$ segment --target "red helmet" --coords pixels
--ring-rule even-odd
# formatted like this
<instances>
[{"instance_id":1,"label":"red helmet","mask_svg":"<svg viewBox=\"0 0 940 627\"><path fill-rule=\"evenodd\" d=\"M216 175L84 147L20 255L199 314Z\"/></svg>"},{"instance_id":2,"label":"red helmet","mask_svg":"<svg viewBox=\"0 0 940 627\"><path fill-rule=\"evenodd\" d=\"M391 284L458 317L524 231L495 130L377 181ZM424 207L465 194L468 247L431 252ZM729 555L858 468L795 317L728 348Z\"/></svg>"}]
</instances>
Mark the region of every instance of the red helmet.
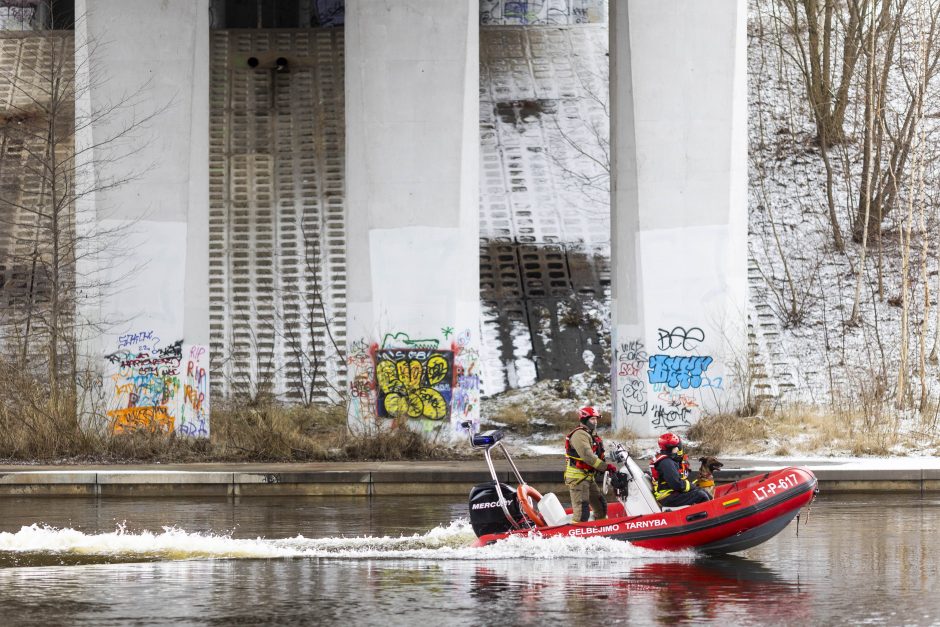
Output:
<instances>
[{"instance_id":1,"label":"red helmet","mask_svg":"<svg viewBox=\"0 0 940 627\"><path fill-rule=\"evenodd\" d=\"M600 418L601 414L597 408L593 406L584 406L579 411L579 418L582 422L592 417L596 418Z\"/></svg>"},{"instance_id":2,"label":"red helmet","mask_svg":"<svg viewBox=\"0 0 940 627\"><path fill-rule=\"evenodd\" d=\"M681 447L681 440L679 436L668 431L658 438L658 444L661 450L665 451L674 447Z\"/></svg>"}]
</instances>

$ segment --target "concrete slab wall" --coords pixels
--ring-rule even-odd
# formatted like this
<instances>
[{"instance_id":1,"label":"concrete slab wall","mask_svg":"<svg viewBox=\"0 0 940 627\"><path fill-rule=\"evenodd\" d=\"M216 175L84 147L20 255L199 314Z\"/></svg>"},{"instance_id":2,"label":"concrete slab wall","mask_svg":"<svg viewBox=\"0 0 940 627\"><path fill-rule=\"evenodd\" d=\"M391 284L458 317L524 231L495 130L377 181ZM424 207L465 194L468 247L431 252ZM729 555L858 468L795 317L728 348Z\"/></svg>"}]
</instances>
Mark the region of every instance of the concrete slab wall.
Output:
<instances>
[{"instance_id":1,"label":"concrete slab wall","mask_svg":"<svg viewBox=\"0 0 940 627\"><path fill-rule=\"evenodd\" d=\"M479 406L478 97L478 6L473 0L449 0L431 3L415 0L353 0L347 2L345 21L346 71L348 318L347 350L351 399L350 420L354 423L397 417L428 431L478 416Z\"/></svg>"},{"instance_id":2,"label":"concrete slab wall","mask_svg":"<svg viewBox=\"0 0 940 627\"><path fill-rule=\"evenodd\" d=\"M345 207L344 49L342 28L212 30L210 46L210 233L210 323L214 394L242 399L271 393L288 403L339 402L345 375L344 353L346 284ZM287 71L277 71L277 58L288 60Z\"/></svg>"}]
</instances>

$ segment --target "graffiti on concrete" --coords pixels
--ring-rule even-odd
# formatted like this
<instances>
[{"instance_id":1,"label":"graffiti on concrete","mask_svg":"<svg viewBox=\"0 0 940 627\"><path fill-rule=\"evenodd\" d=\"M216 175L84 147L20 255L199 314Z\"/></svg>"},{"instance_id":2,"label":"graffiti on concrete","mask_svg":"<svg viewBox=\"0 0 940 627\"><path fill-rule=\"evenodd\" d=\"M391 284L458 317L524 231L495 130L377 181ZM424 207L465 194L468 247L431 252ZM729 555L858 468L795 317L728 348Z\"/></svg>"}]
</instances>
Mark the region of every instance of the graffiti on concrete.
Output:
<instances>
[{"instance_id":1,"label":"graffiti on concrete","mask_svg":"<svg viewBox=\"0 0 940 627\"><path fill-rule=\"evenodd\" d=\"M154 432L169 432L173 430L172 405L177 403L180 385L178 376L182 353L182 339L163 347L161 339L150 330L119 336L118 350L106 356L112 371L110 379L113 386L107 414L111 421L111 431L117 433L145 428Z\"/></svg>"},{"instance_id":2,"label":"graffiti on concrete","mask_svg":"<svg viewBox=\"0 0 940 627\"><path fill-rule=\"evenodd\" d=\"M117 350L105 356L108 366L110 387L106 413L110 420L110 430L115 433L145 429L150 431L168 433L176 430L180 435L203 437L209 436L208 353L208 348L200 345L185 346L182 339L166 345L152 330L142 330L119 336ZM182 372L185 357L186 372Z\"/></svg>"},{"instance_id":3,"label":"graffiti on concrete","mask_svg":"<svg viewBox=\"0 0 940 627\"><path fill-rule=\"evenodd\" d=\"M389 333L385 334L381 347L382 349L391 348L399 346L403 346L411 348L429 348L436 349L440 343L438 339L433 338L417 339L412 340L407 333L401 332L393 333Z\"/></svg>"},{"instance_id":4,"label":"graffiti on concrete","mask_svg":"<svg viewBox=\"0 0 940 627\"><path fill-rule=\"evenodd\" d=\"M349 411L351 416L360 419L374 417L376 404L375 363L374 356L379 346L362 339L350 343L347 358L347 373L349 384Z\"/></svg>"},{"instance_id":5,"label":"graffiti on concrete","mask_svg":"<svg viewBox=\"0 0 940 627\"><path fill-rule=\"evenodd\" d=\"M606 13L603 0L480 0L480 16L481 24L519 25L563 25L606 21Z\"/></svg>"},{"instance_id":6,"label":"graffiti on concrete","mask_svg":"<svg viewBox=\"0 0 940 627\"><path fill-rule=\"evenodd\" d=\"M702 375L713 361L713 357L672 355L659 354L649 357L648 377L650 384L663 383L672 388L680 387L684 389L699 388L702 383Z\"/></svg>"},{"instance_id":7,"label":"graffiti on concrete","mask_svg":"<svg viewBox=\"0 0 940 627\"><path fill-rule=\"evenodd\" d=\"M138 406L108 410L107 414L111 421L111 429L113 433L118 433L145 430L155 433L159 432L168 433L173 430L173 419L169 414L165 405L159 406Z\"/></svg>"},{"instance_id":8,"label":"graffiti on concrete","mask_svg":"<svg viewBox=\"0 0 940 627\"><path fill-rule=\"evenodd\" d=\"M378 417L441 420L450 417L450 405L453 394L454 376L454 351L425 349L399 348L377 350L375 354L375 379L377 391L377 413Z\"/></svg>"},{"instance_id":9,"label":"graffiti on concrete","mask_svg":"<svg viewBox=\"0 0 940 627\"><path fill-rule=\"evenodd\" d=\"M698 327L691 327L687 329L680 326L675 326L672 330L658 329L658 345L660 351L667 351L677 349L685 351L694 351L705 338L704 331Z\"/></svg>"},{"instance_id":10,"label":"graffiti on concrete","mask_svg":"<svg viewBox=\"0 0 940 627\"><path fill-rule=\"evenodd\" d=\"M673 388L668 388L663 382L650 386L655 394L657 402L667 407L672 407L695 408L699 407L699 401L694 395L690 394L676 392Z\"/></svg>"},{"instance_id":11,"label":"graffiti on concrete","mask_svg":"<svg viewBox=\"0 0 940 627\"><path fill-rule=\"evenodd\" d=\"M642 370L646 366L647 356L642 341L637 339L621 343L617 350L616 372L619 388L620 401L625 415L645 415L648 408L646 385L642 378Z\"/></svg>"},{"instance_id":12,"label":"graffiti on concrete","mask_svg":"<svg viewBox=\"0 0 940 627\"><path fill-rule=\"evenodd\" d=\"M654 396L651 411L651 426L665 429L690 426L701 417L704 399L711 398L724 387L722 377L713 372L709 376L708 371L716 361L711 355L702 355L706 332L699 326L668 326L664 325L657 330L657 342L660 353L649 357L647 375ZM709 397L702 396L705 389L710 389Z\"/></svg>"},{"instance_id":13,"label":"graffiti on concrete","mask_svg":"<svg viewBox=\"0 0 940 627\"><path fill-rule=\"evenodd\" d=\"M182 435L197 437L209 437L209 386L208 351L205 346L194 345L189 347L187 354L185 372L181 375L183 390L178 417L176 423L176 431Z\"/></svg>"},{"instance_id":14,"label":"graffiti on concrete","mask_svg":"<svg viewBox=\"0 0 940 627\"><path fill-rule=\"evenodd\" d=\"M691 426L691 418L693 410L687 407L666 407L659 405L654 405L652 413L651 425L658 429L672 429L678 427L687 427Z\"/></svg>"},{"instance_id":15,"label":"graffiti on concrete","mask_svg":"<svg viewBox=\"0 0 940 627\"><path fill-rule=\"evenodd\" d=\"M448 420L456 430L464 420L476 421L479 413L481 387L480 354L469 329L455 334L453 326L441 327L441 334L450 340L450 349L438 348L443 342L435 337L413 340L409 334L402 332L384 334L381 346L363 339L350 345L347 358L349 387L349 417L361 420L389 419L422 421L421 428L428 430L438 429Z\"/></svg>"},{"instance_id":16,"label":"graffiti on concrete","mask_svg":"<svg viewBox=\"0 0 940 627\"><path fill-rule=\"evenodd\" d=\"M473 345L471 332L468 328L459 334L451 346L455 356L454 364L456 379L453 395L452 408L452 422L457 429L460 423L469 419L475 422L474 418L478 413L480 401L481 380L479 369L479 350Z\"/></svg>"}]
</instances>

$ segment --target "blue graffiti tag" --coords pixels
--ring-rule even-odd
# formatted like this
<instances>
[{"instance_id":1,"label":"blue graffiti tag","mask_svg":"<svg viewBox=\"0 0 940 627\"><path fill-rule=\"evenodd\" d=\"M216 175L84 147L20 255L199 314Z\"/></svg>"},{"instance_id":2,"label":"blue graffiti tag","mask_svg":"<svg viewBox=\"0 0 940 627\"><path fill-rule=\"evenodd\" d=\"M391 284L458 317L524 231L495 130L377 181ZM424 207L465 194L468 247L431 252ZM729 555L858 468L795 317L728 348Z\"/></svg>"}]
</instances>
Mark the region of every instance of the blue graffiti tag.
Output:
<instances>
[{"instance_id":1,"label":"blue graffiti tag","mask_svg":"<svg viewBox=\"0 0 940 627\"><path fill-rule=\"evenodd\" d=\"M649 359L648 377L651 384L663 383L672 388L680 387L684 389L701 387L702 381L702 375L713 361L713 357L671 355L653 355Z\"/></svg>"}]
</instances>

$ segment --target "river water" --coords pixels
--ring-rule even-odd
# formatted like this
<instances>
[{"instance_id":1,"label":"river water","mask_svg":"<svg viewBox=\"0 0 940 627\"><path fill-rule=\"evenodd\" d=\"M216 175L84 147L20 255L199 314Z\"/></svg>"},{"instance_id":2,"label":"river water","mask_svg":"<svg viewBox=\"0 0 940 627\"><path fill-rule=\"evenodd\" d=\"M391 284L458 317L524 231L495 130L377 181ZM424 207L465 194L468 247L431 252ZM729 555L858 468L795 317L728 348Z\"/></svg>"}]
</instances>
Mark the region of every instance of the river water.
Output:
<instances>
[{"instance_id":1,"label":"river water","mask_svg":"<svg viewBox=\"0 0 940 627\"><path fill-rule=\"evenodd\" d=\"M259 625L326 624L439 626L444 625L708 624L725 625L940 625L940 497L823 496L773 540L740 556L704 559L691 553L663 554L604 539L563 538L517 540L480 549L466 548L473 539L464 502L449 498L265 498L205 500L0 498L0 625Z\"/></svg>"}]
</instances>

